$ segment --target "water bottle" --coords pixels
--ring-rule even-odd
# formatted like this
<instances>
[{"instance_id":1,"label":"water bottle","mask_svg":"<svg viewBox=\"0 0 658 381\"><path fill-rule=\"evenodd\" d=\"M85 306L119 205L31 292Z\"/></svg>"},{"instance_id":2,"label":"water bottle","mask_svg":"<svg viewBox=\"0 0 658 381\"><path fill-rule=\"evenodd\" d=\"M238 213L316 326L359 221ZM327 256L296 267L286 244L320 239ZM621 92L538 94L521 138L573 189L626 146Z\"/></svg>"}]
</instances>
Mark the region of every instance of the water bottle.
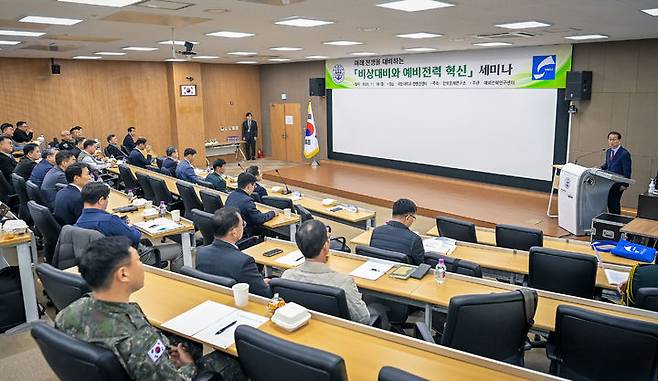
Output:
<instances>
[{"instance_id":1,"label":"water bottle","mask_svg":"<svg viewBox=\"0 0 658 381\"><path fill-rule=\"evenodd\" d=\"M166 205L164 201L161 201L159 207L159 216L161 217L165 217L166 215L167 210Z\"/></svg>"},{"instance_id":2,"label":"water bottle","mask_svg":"<svg viewBox=\"0 0 658 381\"><path fill-rule=\"evenodd\" d=\"M128 189L127 194L128 197L130 202L132 202L133 201L135 197L132 189Z\"/></svg>"},{"instance_id":3,"label":"water bottle","mask_svg":"<svg viewBox=\"0 0 658 381\"><path fill-rule=\"evenodd\" d=\"M443 258L440 258L437 265L435 269L435 279L437 284L443 284L445 280L446 276L446 266Z\"/></svg>"},{"instance_id":4,"label":"water bottle","mask_svg":"<svg viewBox=\"0 0 658 381\"><path fill-rule=\"evenodd\" d=\"M655 179L652 178L650 183L649 185L648 192L650 195L655 193L656 189L656 186Z\"/></svg>"}]
</instances>

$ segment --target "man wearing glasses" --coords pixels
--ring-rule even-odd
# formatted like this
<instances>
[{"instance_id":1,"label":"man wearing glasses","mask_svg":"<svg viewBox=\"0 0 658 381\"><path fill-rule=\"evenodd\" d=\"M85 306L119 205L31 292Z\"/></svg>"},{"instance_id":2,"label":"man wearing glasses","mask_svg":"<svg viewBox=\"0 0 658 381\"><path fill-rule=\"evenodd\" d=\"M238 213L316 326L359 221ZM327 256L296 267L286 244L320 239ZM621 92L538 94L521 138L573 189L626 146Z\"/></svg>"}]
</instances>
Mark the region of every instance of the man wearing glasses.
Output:
<instances>
[{"instance_id":1,"label":"man wearing glasses","mask_svg":"<svg viewBox=\"0 0 658 381\"><path fill-rule=\"evenodd\" d=\"M385 224L374 229L371 237L370 246L376 248L392 251L404 254L408 256L412 264L418 265L424 262L424 251L422 239L419 235L410 230L410 227L416 219L417 208L414 202L408 199L399 199L393 204L392 213L392 219Z\"/></svg>"}]
</instances>

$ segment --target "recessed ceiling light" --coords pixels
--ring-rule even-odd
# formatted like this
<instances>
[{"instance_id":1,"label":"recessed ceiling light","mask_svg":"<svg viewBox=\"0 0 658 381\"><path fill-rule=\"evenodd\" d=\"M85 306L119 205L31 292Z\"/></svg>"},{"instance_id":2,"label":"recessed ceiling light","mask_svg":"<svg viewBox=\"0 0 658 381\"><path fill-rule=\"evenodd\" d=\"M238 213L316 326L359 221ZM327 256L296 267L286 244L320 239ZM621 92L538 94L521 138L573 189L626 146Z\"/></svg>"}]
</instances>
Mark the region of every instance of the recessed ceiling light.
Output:
<instances>
[{"instance_id":1,"label":"recessed ceiling light","mask_svg":"<svg viewBox=\"0 0 658 381\"><path fill-rule=\"evenodd\" d=\"M337 40L339 41L334 41L324 42L322 43L326 45L343 46L360 45L364 43L360 42L343 40Z\"/></svg>"},{"instance_id":2,"label":"recessed ceiling light","mask_svg":"<svg viewBox=\"0 0 658 381\"><path fill-rule=\"evenodd\" d=\"M400 1L395 1L378 4L376 6L409 12L413 12L425 10L441 8L450 7L454 6L454 4L439 1L431 0L398 0Z\"/></svg>"},{"instance_id":3,"label":"recessed ceiling light","mask_svg":"<svg viewBox=\"0 0 658 381\"><path fill-rule=\"evenodd\" d=\"M524 29L542 27L547 27L551 25L549 24L536 21L525 21L523 22L516 22L514 23L498 24L494 26L504 28L511 29Z\"/></svg>"},{"instance_id":4,"label":"recessed ceiling light","mask_svg":"<svg viewBox=\"0 0 658 381\"><path fill-rule=\"evenodd\" d=\"M21 43L21 41L12 41L0 40L0 45L16 45Z\"/></svg>"},{"instance_id":5,"label":"recessed ceiling light","mask_svg":"<svg viewBox=\"0 0 658 381\"><path fill-rule=\"evenodd\" d=\"M486 42L482 43L475 43L472 45L486 47L491 47L508 46L512 45L511 43L503 42Z\"/></svg>"},{"instance_id":6,"label":"recessed ceiling light","mask_svg":"<svg viewBox=\"0 0 658 381\"><path fill-rule=\"evenodd\" d=\"M268 61L275 62L286 62L291 60L287 58L270 58L272 59L268 59Z\"/></svg>"},{"instance_id":7,"label":"recessed ceiling light","mask_svg":"<svg viewBox=\"0 0 658 381\"><path fill-rule=\"evenodd\" d=\"M566 39L575 40L581 40L600 39L606 39L609 37L605 35L596 34L592 34L594 35L583 35L569 36L565 37Z\"/></svg>"},{"instance_id":8,"label":"recessed ceiling light","mask_svg":"<svg viewBox=\"0 0 658 381\"><path fill-rule=\"evenodd\" d=\"M88 60L95 60L100 59L103 57L97 56L74 56L73 59Z\"/></svg>"},{"instance_id":9,"label":"recessed ceiling light","mask_svg":"<svg viewBox=\"0 0 658 381\"><path fill-rule=\"evenodd\" d=\"M328 57L329 56L317 55L310 55L312 56L307 56L304 58L309 59L327 59Z\"/></svg>"},{"instance_id":10,"label":"recessed ceiling light","mask_svg":"<svg viewBox=\"0 0 658 381\"><path fill-rule=\"evenodd\" d=\"M273 47L268 50L279 51L299 51L304 49L300 47L299 47Z\"/></svg>"},{"instance_id":11,"label":"recessed ceiling light","mask_svg":"<svg viewBox=\"0 0 658 381\"><path fill-rule=\"evenodd\" d=\"M396 35L396 37L413 39L420 39L431 38L440 37L443 35L438 34L423 32L418 32L416 33L400 34Z\"/></svg>"},{"instance_id":12,"label":"recessed ceiling light","mask_svg":"<svg viewBox=\"0 0 658 381\"><path fill-rule=\"evenodd\" d=\"M214 14L230 13L230 10L228 9L216 8L212 8L208 9L204 9L203 12Z\"/></svg>"},{"instance_id":13,"label":"recessed ceiling light","mask_svg":"<svg viewBox=\"0 0 658 381\"><path fill-rule=\"evenodd\" d=\"M128 53L118 52L97 52L94 54L98 55L113 56L122 56L127 54Z\"/></svg>"},{"instance_id":14,"label":"recessed ceiling light","mask_svg":"<svg viewBox=\"0 0 658 381\"><path fill-rule=\"evenodd\" d=\"M0 30L0 35L5 36L9 36L30 37L39 37L45 35L45 33L43 32L32 32L24 31L4 30Z\"/></svg>"},{"instance_id":15,"label":"recessed ceiling light","mask_svg":"<svg viewBox=\"0 0 658 381\"><path fill-rule=\"evenodd\" d=\"M406 51L413 52L432 52L438 50L434 48L420 47L416 47L414 48L407 48L403 49Z\"/></svg>"},{"instance_id":16,"label":"recessed ceiling light","mask_svg":"<svg viewBox=\"0 0 658 381\"><path fill-rule=\"evenodd\" d=\"M231 55L244 56L253 56L259 54L256 52L249 52L241 51L238 51L234 52L228 52L227 54Z\"/></svg>"},{"instance_id":17,"label":"recessed ceiling light","mask_svg":"<svg viewBox=\"0 0 658 381\"><path fill-rule=\"evenodd\" d=\"M372 56L376 55L376 53L370 52L353 52L348 54L356 56Z\"/></svg>"},{"instance_id":18,"label":"recessed ceiling light","mask_svg":"<svg viewBox=\"0 0 658 381\"><path fill-rule=\"evenodd\" d=\"M164 61L169 62L184 62L188 61L184 59L172 58L167 58L169 59L165 59Z\"/></svg>"},{"instance_id":19,"label":"recessed ceiling light","mask_svg":"<svg viewBox=\"0 0 658 381\"><path fill-rule=\"evenodd\" d=\"M319 20L300 17L293 17L281 20L275 22L275 24L280 25L300 27L313 27L332 24L334 23L333 21Z\"/></svg>"},{"instance_id":20,"label":"recessed ceiling light","mask_svg":"<svg viewBox=\"0 0 658 381\"><path fill-rule=\"evenodd\" d=\"M155 51L160 49L158 48L146 47L142 47L131 46L127 47L122 48L122 50L137 51Z\"/></svg>"},{"instance_id":21,"label":"recessed ceiling light","mask_svg":"<svg viewBox=\"0 0 658 381\"><path fill-rule=\"evenodd\" d=\"M93 5L113 7L122 7L130 5L141 1L143 0L57 0L60 2L76 3L81 4Z\"/></svg>"},{"instance_id":22,"label":"recessed ceiling light","mask_svg":"<svg viewBox=\"0 0 658 381\"><path fill-rule=\"evenodd\" d=\"M255 34L251 33L236 32L228 31L220 31L216 32L208 33L205 35L210 36L220 37L231 38L241 38L255 36Z\"/></svg>"},{"instance_id":23,"label":"recessed ceiling light","mask_svg":"<svg viewBox=\"0 0 658 381\"><path fill-rule=\"evenodd\" d=\"M159 44L166 45L184 45L186 41L179 40L171 41L173 40L169 40L165 41L162 41L158 42ZM198 42L192 41L188 41L195 45L199 43Z\"/></svg>"},{"instance_id":24,"label":"recessed ceiling light","mask_svg":"<svg viewBox=\"0 0 658 381\"><path fill-rule=\"evenodd\" d=\"M640 10L643 12L652 16L658 16L658 8L654 8L652 9L646 9Z\"/></svg>"},{"instance_id":25,"label":"recessed ceiling light","mask_svg":"<svg viewBox=\"0 0 658 381\"><path fill-rule=\"evenodd\" d=\"M359 27L357 28L359 31L366 32L372 32L379 31L382 29L379 27Z\"/></svg>"},{"instance_id":26,"label":"recessed ceiling light","mask_svg":"<svg viewBox=\"0 0 658 381\"><path fill-rule=\"evenodd\" d=\"M74 25L83 21L83 20L79 19L61 18L52 17L34 16L27 16L17 21L25 23L32 23L54 25L64 25L69 26Z\"/></svg>"},{"instance_id":27,"label":"recessed ceiling light","mask_svg":"<svg viewBox=\"0 0 658 381\"><path fill-rule=\"evenodd\" d=\"M217 56L212 56L203 55L199 56L195 56L192 58L197 59L217 59L221 57Z\"/></svg>"},{"instance_id":28,"label":"recessed ceiling light","mask_svg":"<svg viewBox=\"0 0 658 381\"><path fill-rule=\"evenodd\" d=\"M259 62L255 61L239 61L236 63L241 64L256 64Z\"/></svg>"}]
</instances>

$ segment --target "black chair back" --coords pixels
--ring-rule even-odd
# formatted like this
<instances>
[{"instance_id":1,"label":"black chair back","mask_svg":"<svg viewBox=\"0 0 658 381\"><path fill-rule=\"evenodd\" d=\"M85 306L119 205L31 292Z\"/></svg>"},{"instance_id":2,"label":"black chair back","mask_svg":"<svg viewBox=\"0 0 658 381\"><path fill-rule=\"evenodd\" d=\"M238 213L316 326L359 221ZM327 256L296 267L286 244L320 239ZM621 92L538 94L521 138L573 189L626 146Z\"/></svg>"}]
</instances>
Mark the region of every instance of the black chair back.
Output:
<instances>
[{"instance_id":1,"label":"black chair back","mask_svg":"<svg viewBox=\"0 0 658 381\"><path fill-rule=\"evenodd\" d=\"M126 190L132 189L135 192L142 187L137 180L128 166L124 164L119 164L118 166L120 177L124 184Z\"/></svg>"},{"instance_id":2,"label":"black chair back","mask_svg":"<svg viewBox=\"0 0 658 381\"><path fill-rule=\"evenodd\" d=\"M33 226L34 224L29 212L27 205L29 198L27 191L26 180L22 177L16 173L12 173L11 178L13 187L18 196L19 200L19 218L25 221L29 226Z\"/></svg>"},{"instance_id":3,"label":"black chair back","mask_svg":"<svg viewBox=\"0 0 658 381\"><path fill-rule=\"evenodd\" d=\"M203 180L204 179L197 179L197 185L198 185L212 189L215 189L214 185L211 182Z\"/></svg>"},{"instance_id":4,"label":"black chair back","mask_svg":"<svg viewBox=\"0 0 658 381\"><path fill-rule=\"evenodd\" d=\"M536 291L530 290L535 302L531 311L532 316L526 316L526 305L523 294L519 291L481 295L464 295L451 298L448 309L447 319L441 343L452 348L517 365L523 366L524 347L530 326L528 322L533 320L536 303Z\"/></svg>"},{"instance_id":5,"label":"black chair back","mask_svg":"<svg viewBox=\"0 0 658 381\"><path fill-rule=\"evenodd\" d=\"M140 172L136 172L136 178L140 188L142 189L143 197L148 200L155 202L155 197L154 192L149 181L149 176Z\"/></svg>"},{"instance_id":6,"label":"black chair back","mask_svg":"<svg viewBox=\"0 0 658 381\"><path fill-rule=\"evenodd\" d=\"M215 275L200 271L188 266L182 266L180 273L184 275L199 279L216 284L222 286L227 287L231 287L237 283L234 279L226 277Z\"/></svg>"},{"instance_id":7,"label":"black chair back","mask_svg":"<svg viewBox=\"0 0 658 381\"><path fill-rule=\"evenodd\" d=\"M166 182L162 179L148 176L148 180L154 193L154 204L158 205L163 202L167 205L171 205L174 201L173 196L167 187Z\"/></svg>"},{"instance_id":8,"label":"black chair back","mask_svg":"<svg viewBox=\"0 0 658 381\"><path fill-rule=\"evenodd\" d=\"M56 268L47 263L37 264L35 270L43 286L46 293L53 303L58 311L60 311L87 293L92 291L80 275L67 272Z\"/></svg>"},{"instance_id":9,"label":"black chair back","mask_svg":"<svg viewBox=\"0 0 658 381\"><path fill-rule=\"evenodd\" d=\"M41 232L44 242L45 257L47 263L51 263L57 242L61 229L61 227L47 207L38 204L34 201L28 201L28 209L37 229Z\"/></svg>"},{"instance_id":10,"label":"black chair back","mask_svg":"<svg viewBox=\"0 0 658 381\"><path fill-rule=\"evenodd\" d=\"M193 221L196 228L202 233L204 245L210 245L214 240L214 232L215 228L212 219L213 214L202 211L194 208L191 212Z\"/></svg>"},{"instance_id":11,"label":"black chair back","mask_svg":"<svg viewBox=\"0 0 658 381\"><path fill-rule=\"evenodd\" d=\"M192 209L202 210L203 206L197 195L195 190L193 186L180 182L176 182L176 186L178 190L180 196L183 202L185 211L184 214L185 218L191 219L192 215Z\"/></svg>"},{"instance_id":12,"label":"black chair back","mask_svg":"<svg viewBox=\"0 0 658 381\"><path fill-rule=\"evenodd\" d=\"M25 184L26 184L26 190L29 200L36 202L37 204L45 206L49 208L51 207L49 202L47 202L38 186L32 182L28 180Z\"/></svg>"},{"instance_id":13,"label":"black chair back","mask_svg":"<svg viewBox=\"0 0 658 381\"><path fill-rule=\"evenodd\" d=\"M151 165L147 165L146 167L145 165L145 169L152 171L159 174L163 173L159 167ZM167 172L166 174L168 174Z\"/></svg>"},{"instance_id":14,"label":"black chair back","mask_svg":"<svg viewBox=\"0 0 658 381\"><path fill-rule=\"evenodd\" d=\"M323 285L309 283L277 278L272 278L269 284L273 293L278 293L285 300L289 302L294 302L311 310L324 313L341 318L349 320L351 316L348 307L344 290L339 288Z\"/></svg>"},{"instance_id":15,"label":"black chair back","mask_svg":"<svg viewBox=\"0 0 658 381\"><path fill-rule=\"evenodd\" d=\"M295 211L300 217L301 221L301 223L305 222L314 218L312 214L305 208L299 205L294 205Z\"/></svg>"},{"instance_id":16,"label":"black chair back","mask_svg":"<svg viewBox=\"0 0 658 381\"><path fill-rule=\"evenodd\" d=\"M521 227L517 226L500 224L501 225L496 225L495 233L497 246L507 248L525 251L529 251L532 246L543 246L543 234L542 230Z\"/></svg>"},{"instance_id":17,"label":"black chair back","mask_svg":"<svg viewBox=\"0 0 658 381\"><path fill-rule=\"evenodd\" d=\"M562 305L557 307L555 329L553 338L554 346L554 353L548 353L552 360L551 367L553 372L560 377L576 380L656 380L658 376L658 325L642 321L606 315L575 307Z\"/></svg>"},{"instance_id":18,"label":"black chair back","mask_svg":"<svg viewBox=\"0 0 658 381\"><path fill-rule=\"evenodd\" d=\"M15 194L15 192L11 184L4 175L3 173L0 173L0 201L1 201L6 204L9 204L9 197Z\"/></svg>"},{"instance_id":19,"label":"black chair back","mask_svg":"<svg viewBox=\"0 0 658 381\"><path fill-rule=\"evenodd\" d=\"M220 196L214 193L205 191L201 189L199 192L201 199L203 210L208 213L213 213L217 210L223 207L223 202Z\"/></svg>"},{"instance_id":20,"label":"black chair back","mask_svg":"<svg viewBox=\"0 0 658 381\"><path fill-rule=\"evenodd\" d=\"M481 266L477 263L435 253L425 253L425 262L435 268L438 263L438 259L443 258L446 266L446 270L450 272L473 277L482 278L482 271Z\"/></svg>"},{"instance_id":21,"label":"black chair back","mask_svg":"<svg viewBox=\"0 0 658 381\"><path fill-rule=\"evenodd\" d=\"M378 376L378 381L427 381L426 379L419 377L407 372L394 367L386 366L381 369Z\"/></svg>"},{"instance_id":22,"label":"black chair back","mask_svg":"<svg viewBox=\"0 0 658 381\"><path fill-rule=\"evenodd\" d=\"M597 271L597 260L595 256L551 249L540 247L531 247L529 255L529 264L528 287L591 299L594 297Z\"/></svg>"},{"instance_id":23,"label":"black chair back","mask_svg":"<svg viewBox=\"0 0 658 381\"><path fill-rule=\"evenodd\" d=\"M293 201L291 199L279 197L269 196L262 196L260 202L266 205L274 207L282 210L287 208L294 212L295 212L295 209Z\"/></svg>"},{"instance_id":24,"label":"black chair back","mask_svg":"<svg viewBox=\"0 0 658 381\"><path fill-rule=\"evenodd\" d=\"M464 242L477 243L476 229L475 224L468 222L452 218L440 216L436 218L437 228L440 236L449 238Z\"/></svg>"},{"instance_id":25,"label":"black chair back","mask_svg":"<svg viewBox=\"0 0 658 381\"><path fill-rule=\"evenodd\" d=\"M155 158L157 167L160 168L162 168L165 157L159 156Z\"/></svg>"},{"instance_id":26,"label":"black chair back","mask_svg":"<svg viewBox=\"0 0 658 381\"><path fill-rule=\"evenodd\" d=\"M249 236L251 237L247 237L240 239L237 243L236 241L236 246L238 246L238 249L242 251L257 244L261 242L261 238L258 236Z\"/></svg>"},{"instance_id":27,"label":"black chair back","mask_svg":"<svg viewBox=\"0 0 658 381\"><path fill-rule=\"evenodd\" d=\"M60 380L65 381L89 380L108 381L129 381L130 379L121 365L117 360L113 352L108 349L76 339L44 323L38 323L32 327L31 334L40 348L44 357L53 371Z\"/></svg>"},{"instance_id":28,"label":"black chair back","mask_svg":"<svg viewBox=\"0 0 658 381\"><path fill-rule=\"evenodd\" d=\"M375 258L391 261L409 264L411 259L405 254L393 251L387 250L366 246L357 246L355 250L356 254L365 256Z\"/></svg>"},{"instance_id":29,"label":"black chair back","mask_svg":"<svg viewBox=\"0 0 658 381\"><path fill-rule=\"evenodd\" d=\"M235 342L243 371L251 381L279 381L302 380L325 381L348 381L344 360L337 355L313 348L300 345L275 337L255 328L245 325L239 325L235 331Z\"/></svg>"},{"instance_id":30,"label":"black chair back","mask_svg":"<svg viewBox=\"0 0 658 381\"><path fill-rule=\"evenodd\" d=\"M647 310L654 311L658 312L658 288L640 288L637 292L637 297L635 307Z\"/></svg>"}]
</instances>

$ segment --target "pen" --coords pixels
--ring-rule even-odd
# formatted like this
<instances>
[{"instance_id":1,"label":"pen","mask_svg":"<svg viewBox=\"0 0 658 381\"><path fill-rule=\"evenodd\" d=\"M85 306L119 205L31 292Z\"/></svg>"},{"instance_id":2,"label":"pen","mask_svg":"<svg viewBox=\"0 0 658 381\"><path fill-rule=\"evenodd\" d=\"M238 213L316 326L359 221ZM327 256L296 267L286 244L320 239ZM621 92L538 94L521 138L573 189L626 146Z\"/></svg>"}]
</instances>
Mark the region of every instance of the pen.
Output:
<instances>
[{"instance_id":1,"label":"pen","mask_svg":"<svg viewBox=\"0 0 658 381\"><path fill-rule=\"evenodd\" d=\"M380 270L376 268L372 268L369 270L376 272L380 272Z\"/></svg>"},{"instance_id":2,"label":"pen","mask_svg":"<svg viewBox=\"0 0 658 381\"><path fill-rule=\"evenodd\" d=\"M294 261L296 262L301 260L305 257L302 257L304 256L298 258Z\"/></svg>"},{"instance_id":3,"label":"pen","mask_svg":"<svg viewBox=\"0 0 658 381\"><path fill-rule=\"evenodd\" d=\"M237 322L237 320L234 321L217 331L215 335L218 335L222 333L232 326L236 324Z\"/></svg>"}]
</instances>

